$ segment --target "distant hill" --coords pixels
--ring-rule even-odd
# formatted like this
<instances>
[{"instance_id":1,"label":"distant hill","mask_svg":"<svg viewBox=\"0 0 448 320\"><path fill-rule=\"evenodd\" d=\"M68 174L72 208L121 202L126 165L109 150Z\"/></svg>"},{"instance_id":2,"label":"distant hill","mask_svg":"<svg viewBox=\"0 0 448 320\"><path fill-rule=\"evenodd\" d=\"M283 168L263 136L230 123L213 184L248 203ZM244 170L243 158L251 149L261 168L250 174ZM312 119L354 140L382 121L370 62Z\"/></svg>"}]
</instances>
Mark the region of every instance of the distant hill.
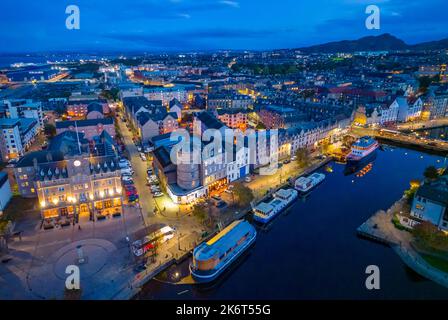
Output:
<instances>
[{"instance_id":1,"label":"distant hill","mask_svg":"<svg viewBox=\"0 0 448 320\"><path fill-rule=\"evenodd\" d=\"M411 49L416 50L435 50L448 49L448 38L447 38L440 40L436 41L426 42L410 46Z\"/></svg>"},{"instance_id":2,"label":"distant hill","mask_svg":"<svg viewBox=\"0 0 448 320\"><path fill-rule=\"evenodd\" d=\"M408 49L411 50L431 50L448 49L448 38L443 40L427 42L414 45L408 45L402 40L390 34L386 33L378 36L369 36L361 38L357 40L348 40L332 42L303 48L300 48L301 51L312 53L356 52L357 51L381 51L404 50Z\"/></svg>"}]
</instances>

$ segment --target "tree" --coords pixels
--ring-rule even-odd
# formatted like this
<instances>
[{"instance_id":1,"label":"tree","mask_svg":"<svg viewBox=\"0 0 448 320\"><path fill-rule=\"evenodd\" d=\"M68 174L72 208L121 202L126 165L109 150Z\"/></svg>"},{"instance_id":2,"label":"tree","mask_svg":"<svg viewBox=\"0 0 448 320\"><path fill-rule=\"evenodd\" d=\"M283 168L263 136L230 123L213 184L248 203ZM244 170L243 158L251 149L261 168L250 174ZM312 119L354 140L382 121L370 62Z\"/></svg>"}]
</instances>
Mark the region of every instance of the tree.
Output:
<instances>
[{"instance_id":1,"label":"tree","mask_svg":"<svg viewBox=\"0 0 448 320\"><path fill-rule=\"evenodd\" d=\"M44 132L47 137L54 137L56 134L56 128L53 124L47 123L44 127Z\"/></svg>"},{"instance_id":2,"label":"tree","mask_svg":"<svg viewBox=\"0 0 448 320\"><path fill-rule=\"evenodd\" d=\"M300 167L304 167L308 165L310 161L310 154L308 149L306 148L299 148L296 153L296 160Z\"/></svg>"},{"instance_id":3,"label":"tree","mask_svg":"<svg viewBox=\"0 0 448 320\"><path fill-rule=\"evenodd\" d=\"M252 200L253 202L254 196L252 190L248 187L239 182L238 182L234 184L233 193L236 200L239 206L243 208L248 207L250 204Z\"/></svg>"},{"instance_id":4,"label":"tree","mask_svg":"<svg viewBox=\"0 0 448 320\"><path fill-rule=\"evenodd\" d=\"M424 245L433 249L446 251L448 248L448 238L443 231L441 231L434 225L428 221L424 221L414 227L413 234L416 239L417 240Z\"/></svg>"},{"instance_id":5,"label":"tree","mask_svg":"<svg viewBox=\"0 0 448 320\"><path fill-rule=\"evenodd\" d=\"M113 88L109 90L103 90L101 94L101 96L108 100L110 100L117 101L119 97L119 89L117 88Z\"/></svg>"},{"instance_id":6,"label":"tree","mask_svg":"<svg viewBox=\"0 0 448 320\"><path fill-rule=\"evenodd\" d=\"M200 223L204 223L207 218L207 211L204 205L195 204L192 209L193 216L194 216L199 219Z\"/></svg>"},{"instance_id":7,"label":"tree","mask_svg":"<svg viewBox=\"0 0 448 320\"><path fill-rule=\"evenodd\" d=\"M424 172L424 177L430 180L434 180L438 178L439 174L437 168L434 167L434 166L430 166L426 168Z\"/></svg>"}]
</instances>

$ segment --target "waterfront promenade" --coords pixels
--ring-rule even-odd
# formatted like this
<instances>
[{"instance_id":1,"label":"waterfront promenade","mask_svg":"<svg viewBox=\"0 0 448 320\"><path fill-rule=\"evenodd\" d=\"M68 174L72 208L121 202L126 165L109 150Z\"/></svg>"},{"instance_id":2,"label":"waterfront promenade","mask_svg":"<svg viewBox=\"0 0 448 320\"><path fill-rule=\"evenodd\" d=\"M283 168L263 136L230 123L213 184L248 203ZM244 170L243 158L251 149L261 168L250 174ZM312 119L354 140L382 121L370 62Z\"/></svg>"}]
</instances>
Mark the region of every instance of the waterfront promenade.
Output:
<instances>
[{"instance_id":1,"label":"waterfront promenade","mask_svg":"<svg viewBox=\"0 0 448 320\"><path fill-rule=\"evenodd\" d=\"M444 287L448 288L448 274L432 266L423 259L420 254L416 251L412 245L412 236L410 232L397 229L392 222L393 215L401 210L403 203L407 199L403 198L398 201L389 209L386 212L381 210L376 213L360 226L357 230L359 235L371 240L389 245L392 249L401 259L406 265L420 275Z\"/></svg>"}]
</instances>

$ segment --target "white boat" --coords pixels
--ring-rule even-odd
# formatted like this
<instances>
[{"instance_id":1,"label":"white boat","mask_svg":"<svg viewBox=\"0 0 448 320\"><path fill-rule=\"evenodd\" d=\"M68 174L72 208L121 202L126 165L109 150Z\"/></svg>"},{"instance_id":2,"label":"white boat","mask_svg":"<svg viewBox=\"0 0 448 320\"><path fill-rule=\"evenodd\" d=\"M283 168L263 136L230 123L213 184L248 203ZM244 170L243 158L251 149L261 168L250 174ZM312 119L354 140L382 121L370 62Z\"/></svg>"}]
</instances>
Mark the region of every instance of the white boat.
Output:
<instances>
[{"instance_id":1,"label":"white boat","mask_svg":"<svg viewBox=\"0 0 448 320\"><path fill-rule=\"evenodd\" d=\"M325 179L325 175L321 173L316 172L307 177L301 177L295 181L295 189L300 192L298 193L304 194L311 191L311 190L319 184Z\"/></svg>"},{"instance_id":2,"label":"white boat","mask_svg":"<svg viewBox=\"0 0 448 320\"><path fill-rule=\"evenodd\" d=\"M291 204L298 196L298 192L293 189L279 189L274 195L274 199L268 203L262 202L257 205L253 210L254 214L254 220L264 224L272 220L275 216L281 212Z\"/></svg>"},{"instance_id":3,"label":"white boat","mask_svg":"<svg viewBox=\"0 0 448 320\"><path fill-rule=\"evenodd\" d=\"M378 142L373 138L368 136L364 136L357 140L353 145L350 152L347 157L347 164L356 164L363 161L367 161L373 157L374 157L379 146Z\"/></svg>"}]
</instances>

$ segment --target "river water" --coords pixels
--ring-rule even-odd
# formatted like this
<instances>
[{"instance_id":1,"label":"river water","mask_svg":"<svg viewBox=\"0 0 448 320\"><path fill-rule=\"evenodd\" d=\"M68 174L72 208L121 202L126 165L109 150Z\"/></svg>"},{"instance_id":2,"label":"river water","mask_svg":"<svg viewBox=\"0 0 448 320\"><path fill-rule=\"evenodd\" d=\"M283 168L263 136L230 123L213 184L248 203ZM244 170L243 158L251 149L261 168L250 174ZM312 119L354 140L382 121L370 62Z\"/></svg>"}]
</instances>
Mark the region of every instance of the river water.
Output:
<instances>
[{"instance_id":1,"label":"river water","mask_svg":"<svg viewBox=\"0 0 448 320\"><path fill-rule=\"evenodd\" d=\"M444 158L406 149L386 147L384 152L379 150L371 170L361 178L354 175L344 175L344 165L332 164L334 171L330 173L325 172L327 178L306 200L296 202L287 213L276 218L271 228L267 231L259 231L255 246L212 286L207 288L190 285L180 285L166 284L154 280L147 284L138 298L143 299L427 299L448 299L448 290L419 276L405 266L394 252L386 246L356 237L356 228L378 210L388 208L397 200L409 186L409 181L421 177L425 168L430 165L441 167L444 163ZM377 265L380 269L380 290L369 291L365 287L365 270L368 265ZM173 271L185 272L186 263Z\"/></svg>"}]
</instances>

